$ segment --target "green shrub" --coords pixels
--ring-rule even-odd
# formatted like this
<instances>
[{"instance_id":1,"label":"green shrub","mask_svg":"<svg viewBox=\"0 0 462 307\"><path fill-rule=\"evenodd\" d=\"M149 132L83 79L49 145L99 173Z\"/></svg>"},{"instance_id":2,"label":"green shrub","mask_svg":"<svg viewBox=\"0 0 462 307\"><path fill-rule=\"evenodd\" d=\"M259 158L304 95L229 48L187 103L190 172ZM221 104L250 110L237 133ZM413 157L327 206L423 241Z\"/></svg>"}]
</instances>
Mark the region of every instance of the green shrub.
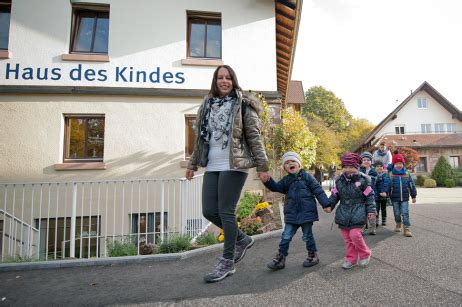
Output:
<instances>
[{"instance_id":1,"label":"green shrub","mask_svg":"<svg viewBox=\"0 0 462 307\"><path fill-rule=\"evenodd\" d=\"M433 179L427 178L429 179L425 179L424 183L424 187L427 188L435 188L437 185L435 180Z\"/></svg>"},{"instance_id":2,"label":"green shrub","mask_svg":"<svg viewBox=\"0 0 462 307\"><path fill-rule=\"evenodd\" d=\"M425 181L426 177L422 175L417 175L416 184L418 186L423 186Z\"/></svg>"},{"instance_id":3,"label":"green shrub","mask_svg":"<svg viewBox=\"0 0 462 307\"><path fill-rule=\"evenodd\" d=\"M107 252L109 257L131 256L137 255L137 246L133 243L125 240L121 241L118 240L116 241L109 240L107 243L107 247L108 251Z\"/></svg>"},{"instance_id":4,"label":"green shrub","mask_svg":"<svg viewBox=\"0 0 462 307\"><path fill-rule=\"evenodd\" d=\"M240 229L246 234L250 236L256 234L258 230L262 225L262 222L260 217L254 217L256 218L251 217L247 217L247 218L242 219L240 223Z\"/></svg>"},{"instance_id":5,"label":"green shrub","mask_svg":"<svg viewBox=\"0 0 462 307\"><path fill-rule=\"evenodd\" d=\"M212 245L218 243L217 239L214 233L210 232L208 232L203 234L196 239L196 243L199 245Z\"/></svg>"},{"instance_id":6,"label":"green shrub","mask_svg":"<svg viewBox=\"0 0 462 307\"><path fill-rule=\"evenodd\" d=\"M454 170L453 169L454 176L454 180L456 185L458 186L462 186L462 168L458 168Z\"/></svg>"},{"instance_id":7,"label":"green shrub","mask_svg":"<svg viewBox=\"0 0 462 307\"><path fill-rule=\"evenodd\" d=\"M37 259L30 256L15 256L17 257L9 256L5 256L2 263L18 263L31 262L38 261Z\"/></svg>"},{"instance_id":8,"label":"green shrub","mask_svg":"<svg viewBox=\"0 0 462 307\"><path fill-rule=\"evenodd\" d=\"M256 206L259 202L261 198L259 195L247 192L245 192L239 203L237 210L237 219L240 220L247 217L251 216Z\"/></svg>"},{"instance_id":9,"label":"green shrub","mask_svg":"<svg viewBox=\"0 0 462 307\"><path fill-rule=\"evenodd\" d=\"M453 171L450 165L444 156L440 156L432 172L431 177L431 178L435 180L438 186L444 186L445 184L445 180L448 179L452 179L453 177Z\"/></svg>"},{"instance_id":10,"label":"green shrub","mask_svg":"<svg viewBox=\"0 0 462 307\"><path fill-rule=\"evenodd\" d=\"M191 249L191 238L189 235L175 234L169 236L160 243L159 248L159 253L176 253L189 250Z\"/></svg>"},{"instance_id":11,"label":"green shrub","mask_svg":"<svg viewBox=\"0 0 462 307\"><path fill-rule=\"evenodd\" d=\"M454 187L455 185L455 180L451 178L452 179L446 179L445 182L445 187L450 188Z\"/></svg>"}]
</instances>

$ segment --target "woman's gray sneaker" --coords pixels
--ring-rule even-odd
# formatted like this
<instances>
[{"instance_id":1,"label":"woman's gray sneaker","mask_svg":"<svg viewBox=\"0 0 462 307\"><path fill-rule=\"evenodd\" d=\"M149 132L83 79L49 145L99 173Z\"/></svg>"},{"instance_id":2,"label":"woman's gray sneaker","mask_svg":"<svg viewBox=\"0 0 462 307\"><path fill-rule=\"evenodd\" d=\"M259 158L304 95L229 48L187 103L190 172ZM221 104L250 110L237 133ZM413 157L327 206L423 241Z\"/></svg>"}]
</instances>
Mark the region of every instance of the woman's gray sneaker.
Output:
<instances>
[{"instance_id":1,"label":"woman's gray sneaker","mask_svg":"<svg viewBox=\"0 0 462 307\"><path fill-rule=\"evenodd\" d=\"M212 272L207 274L204 278L205 282L211 283L212 282L216 282L221 280L228 276L229 276L235 273L234 261L230 259L226 259L222 257L220 257L218 262Z\"/></svg>"},{"instance_id":2,"label":"woman's gray sneaker","mask_svg":"<svg viewBox=\"0 0 462 307\"><path fill-rule=\"evenodd\" d=\"M248 236L246 236L246 237L236 242L235 248L234 259L234 263L236 263L243 259L246 253L246 251L247 249L252 247L254 243L254 239L252 237Z\"/></svg>"}]
</instances>

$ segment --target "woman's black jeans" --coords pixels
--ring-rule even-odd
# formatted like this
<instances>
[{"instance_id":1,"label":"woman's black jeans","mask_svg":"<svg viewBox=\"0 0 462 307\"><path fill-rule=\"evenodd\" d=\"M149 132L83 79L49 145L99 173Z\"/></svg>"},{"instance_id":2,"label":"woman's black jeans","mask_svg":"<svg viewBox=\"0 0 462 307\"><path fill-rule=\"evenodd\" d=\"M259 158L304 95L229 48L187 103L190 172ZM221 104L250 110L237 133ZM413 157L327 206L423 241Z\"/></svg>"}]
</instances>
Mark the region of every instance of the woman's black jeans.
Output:
<instances>
[{"instance_id":1,"label":"woman's black jeans","mask_svg":"<svg viewBox=\"0 0 462 307\"><path fill-rule=\"evenodd\" d=\"M236 240L242 240L246 235L238 229L236 218L236 206L239 200L241 191L246 180L248 174L240 171L221 171L219 172L205 172L204 177L202 191L202 211L204 217L218 227L223 228L224 238L224 246L223 257L227 259L234 259L234 252Z\"/></svg>"}]
</instances>

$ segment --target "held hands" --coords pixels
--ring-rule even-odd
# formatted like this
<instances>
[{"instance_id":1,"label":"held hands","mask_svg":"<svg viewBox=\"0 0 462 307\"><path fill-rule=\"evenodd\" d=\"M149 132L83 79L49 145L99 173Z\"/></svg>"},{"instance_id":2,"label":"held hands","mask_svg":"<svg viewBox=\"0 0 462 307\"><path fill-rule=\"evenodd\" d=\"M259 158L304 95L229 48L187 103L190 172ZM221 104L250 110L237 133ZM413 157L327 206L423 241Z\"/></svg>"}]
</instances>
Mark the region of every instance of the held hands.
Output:
<instances>
[{"instance_id":1,"label":"held hands","mask_svg":"<svg viewBox=\"0 0 462 307\"><path fill-rule=\"evenodd\" d=\"M266 183L271 177L268 172L257 172L257 175L262 182L265 183Z\"/></svg>"},{"instance_id":2,"label":"held hands","mask_svg":"<svg viewBox=\"0 0 462 307\"><path fill-rule=\"evenodd\" d=\"M325 213L331 213L332 211L331 207L327 207L323 209Z\"/></svg>"},{"instance_id":3,"label":"held hands","mask_svg":"<svg viewBox=\"0 0 462 307\"><path fill-rule=\"evenodd\" d=\"M187 169L185 175L186 179L190 181L194 176L194 171L189 169Z\"/></svg>"},{"instance_id":4,"label":"held hands","mask_svg":"<svg viewBox=\"0 0 462 307\"><path fill-rule=\"evenodd\" d=\"M387 193L386 192L382 192L381 191L380 196L385 197L387 197Z\"/></svg>"},{"instance_id":5,"label":"held hands","mask_svg":"<svg viewBox=\"0 0 462 307\"><path fill-rule=\"evenodd\" d=\"M416 198L412 198L412 203L416 203Z\"/></svg>"}]
</instances>

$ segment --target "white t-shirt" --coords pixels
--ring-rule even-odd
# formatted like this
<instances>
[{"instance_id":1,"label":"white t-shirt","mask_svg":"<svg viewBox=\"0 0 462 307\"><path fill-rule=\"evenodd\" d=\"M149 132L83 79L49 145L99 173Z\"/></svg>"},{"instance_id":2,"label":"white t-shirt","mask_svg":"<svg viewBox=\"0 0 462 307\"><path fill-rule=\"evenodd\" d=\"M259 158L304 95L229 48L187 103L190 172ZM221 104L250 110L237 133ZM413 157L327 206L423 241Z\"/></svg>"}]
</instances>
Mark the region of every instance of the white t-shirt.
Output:
<instances>
[{"instance_id":1,"label":"white t-shirt","mask_svg":"<svg viewBox=\"0 0 462 307\"><path fill-rule=\"evenodd\" d=\"M248 172L248 169L231 169L230 166L229 153L230 147L229 149L230 144L229 143L227 147L222 150L222 138L216 141L214 136L215 132L212 133L210 140L209 152L208 157L208 161L207 165L205 169L206 172L223 171L228 171L230 170L235 171ZM230 143L233 142L230 139Z\"/></svg>"}]
</instances>

